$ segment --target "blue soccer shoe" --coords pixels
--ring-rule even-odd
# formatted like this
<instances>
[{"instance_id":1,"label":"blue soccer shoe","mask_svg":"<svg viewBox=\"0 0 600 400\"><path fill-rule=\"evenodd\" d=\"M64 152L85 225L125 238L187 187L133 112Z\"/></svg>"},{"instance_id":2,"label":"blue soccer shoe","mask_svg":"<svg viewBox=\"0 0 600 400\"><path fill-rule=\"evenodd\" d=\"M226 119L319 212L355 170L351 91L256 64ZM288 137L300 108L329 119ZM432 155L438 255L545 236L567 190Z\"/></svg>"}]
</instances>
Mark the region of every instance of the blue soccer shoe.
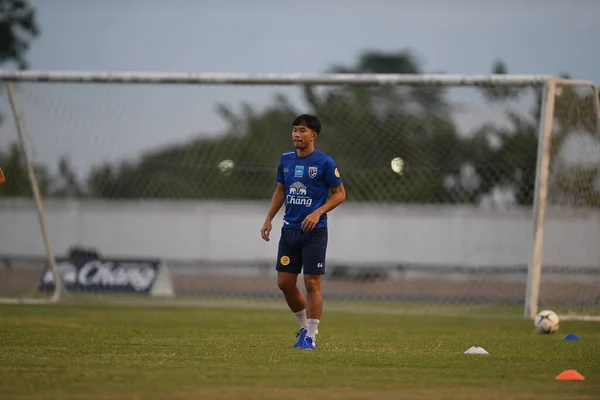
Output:
<instances>
[{"instance_id":1,"label":"blue soccer shoe","mask_svg":"<svg viewBox=\"0 0 600 400\"><path fill-rule=\"evenodd\" d=\"M301 349L306 350L316 350L316 344L314 340L311 337L305 336L304 341L302 344Z\"/></svg>"},{"instance_id":2,"label":"blue soccer shoe","mask_svg":"<svg viewBox=\"0 0 600 400\"><path fill-rule=\"evenodd\" d=\"M297 341L294 345L293 348L301 348L304 342L305 336L306 338L307 329L303 328L300 329L300 330L296 332Z\"/></svg>"}]
</instances>

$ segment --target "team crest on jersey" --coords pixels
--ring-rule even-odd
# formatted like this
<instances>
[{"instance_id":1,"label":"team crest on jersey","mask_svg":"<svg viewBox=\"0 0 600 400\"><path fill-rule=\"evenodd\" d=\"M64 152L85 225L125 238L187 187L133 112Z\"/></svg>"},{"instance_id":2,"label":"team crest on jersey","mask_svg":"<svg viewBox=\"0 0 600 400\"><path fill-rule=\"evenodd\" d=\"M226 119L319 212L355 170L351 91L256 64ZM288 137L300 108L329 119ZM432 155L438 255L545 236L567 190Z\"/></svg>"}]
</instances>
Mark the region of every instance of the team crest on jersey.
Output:
<instances>
[{"instance_id":1,"label":"team crest on jersey","mask_svg":"<svg viewBox=\"0 0 600 400\"><path fill-rule=\"evenodd\" d=\"M316 166L314 167L310 166L312 167L309 167L308 172L309 177L314 178L318 175L317 174L318 170Z\"/></svg>"}]
</instances>

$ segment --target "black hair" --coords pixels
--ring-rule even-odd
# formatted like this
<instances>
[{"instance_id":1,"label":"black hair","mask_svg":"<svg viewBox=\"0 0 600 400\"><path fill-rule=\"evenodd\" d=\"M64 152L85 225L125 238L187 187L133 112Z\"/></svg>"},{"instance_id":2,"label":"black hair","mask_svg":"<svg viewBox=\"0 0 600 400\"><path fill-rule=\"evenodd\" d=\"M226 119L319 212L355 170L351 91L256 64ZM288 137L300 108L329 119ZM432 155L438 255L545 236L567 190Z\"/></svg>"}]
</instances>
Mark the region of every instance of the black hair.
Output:
<instances>
[{"instance_id":1,"label":"black hair","mask_svg":"<svg viewBox=\"0 0 600 400\"><path fill-rule=\"evenodd\" d=\"M302 124L307 125L305 126L314 131L318 134L320 134L321 128L321 123L317 116L312 115L308 114L302 114L294 119L292 126L298 126Z\"/></svg>"}]
</instances>

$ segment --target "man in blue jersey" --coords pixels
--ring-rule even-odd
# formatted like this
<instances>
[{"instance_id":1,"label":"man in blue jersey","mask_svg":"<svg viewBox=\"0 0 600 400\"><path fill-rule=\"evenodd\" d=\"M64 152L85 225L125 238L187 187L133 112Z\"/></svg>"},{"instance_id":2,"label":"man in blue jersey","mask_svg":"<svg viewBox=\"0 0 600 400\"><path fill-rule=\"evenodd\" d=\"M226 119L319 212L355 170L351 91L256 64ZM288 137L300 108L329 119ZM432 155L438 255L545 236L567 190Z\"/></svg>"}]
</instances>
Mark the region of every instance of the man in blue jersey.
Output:
<instances>
[{"instance_id":1,"label":"man in blue jersey","mask_svg":"<svg viewBox=\"0 0 600 400\"><path fill-rule=\"evenodd\" d=\"M327 221L327 214L345 200L346 196L341 176L335 163L331 157L315 149L315 140L321 131L321 123L316 116L304 114L297 117L293 122L292 138L295 150L281 154L276 178L277 184L266 219L261 229L261 236L266 241L270 241L271 221L285 202L285 210L277 257L277 284L282 291L288 305L298 319L300 326L294 348L316 350L316 337L322 311L321 277L325 272L325 261L328 238ZM297 288L297 276L303 271L307 297Z\"/></svg>"}]
</instances>

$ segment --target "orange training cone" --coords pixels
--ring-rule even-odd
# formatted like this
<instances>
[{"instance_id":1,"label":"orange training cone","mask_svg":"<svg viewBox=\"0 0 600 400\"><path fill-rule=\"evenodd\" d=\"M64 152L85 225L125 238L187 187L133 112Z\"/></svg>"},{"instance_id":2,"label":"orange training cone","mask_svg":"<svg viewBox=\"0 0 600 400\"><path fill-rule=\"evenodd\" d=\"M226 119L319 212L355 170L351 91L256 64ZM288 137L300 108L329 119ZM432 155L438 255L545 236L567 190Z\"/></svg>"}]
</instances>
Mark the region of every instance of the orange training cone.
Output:
<instances>
[{"instance_id":1,"label":"orange training cone","mask_svg":"<svg viewBox=\"0 0 600 400\"><path fill-rule=\"evenodd\" d=\"M585 378L578 371L574 370L566 370L559 374L556 378L556 380L584 380Z\"/></svg>"}]
</instances>

